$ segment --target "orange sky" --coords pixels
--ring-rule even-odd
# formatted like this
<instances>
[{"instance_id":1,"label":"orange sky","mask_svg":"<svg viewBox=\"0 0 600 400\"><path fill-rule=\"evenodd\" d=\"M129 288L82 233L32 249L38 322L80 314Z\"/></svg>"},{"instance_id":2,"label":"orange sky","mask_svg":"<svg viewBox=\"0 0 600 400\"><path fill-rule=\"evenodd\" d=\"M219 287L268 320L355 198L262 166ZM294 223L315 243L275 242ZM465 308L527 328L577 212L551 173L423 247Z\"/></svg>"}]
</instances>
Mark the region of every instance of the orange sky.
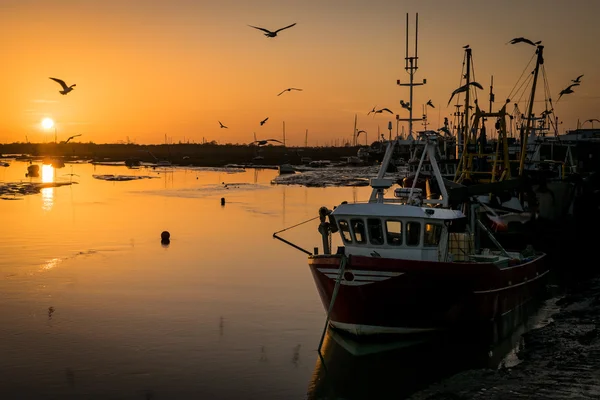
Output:
<instances>
[{"instance_id":1,"label":"orange sky","mask_svg":"<svg viewBox=\"0 0 600 400\"><path fill-rule=\"evenodd\" d=\"M437 109L429 109L430 128L434 128L454 110L445 107L452 91L458 87L464 55L462 45L472 46L476 79L487 89L478 93L484 100L493 74L497 105L509 94L535 51L527 44L505 45L508 40L519 36L543 41L548 82L552 99L578 75L584 74L581 85L555 105L556 114L562 122L561 131L575 128L578 119L600 118L600 53L594 38L600 3L593 1L551 2L536 0L477 1L327 0L277 1L133 0L2 0L0 7L0 48L2 56L0 142L54 140L54 132L43 131L39 122L46 116L55 120L59 142L74 134L82 134L76 141L154 143L186 141L216 140L222 143L247 143L257 138L280 138L285 120L287 145L304 145L305 129L309 130L309 145L330 143L352 138L354 115L358 113L358 128L366 130L374 140L378 127L385 133L390 116L378 115L374 118L365 115L373 106L386 107L406 118L398 100L408 100L408 88L395 86L396 79L408 79L404 68L405 13L409 12L412 35L415 11L419 13L419 80L426 78L428 84L416 89L414 103L419 116L422 105L431 98ZM297 22L296 26L280 33L275 39L267 38L247 24L275 29ZM51 76L76 84L75 90L63 97ZM276 94L288 87L301 87L304 91ZM542 101L535 106L539 114L544 109ZM219 129L218 119L230 128ZM259 122L268 116L270 120L262 127ZM541 85L537 99L544 99Z\"/></svg>"}]
</instances>

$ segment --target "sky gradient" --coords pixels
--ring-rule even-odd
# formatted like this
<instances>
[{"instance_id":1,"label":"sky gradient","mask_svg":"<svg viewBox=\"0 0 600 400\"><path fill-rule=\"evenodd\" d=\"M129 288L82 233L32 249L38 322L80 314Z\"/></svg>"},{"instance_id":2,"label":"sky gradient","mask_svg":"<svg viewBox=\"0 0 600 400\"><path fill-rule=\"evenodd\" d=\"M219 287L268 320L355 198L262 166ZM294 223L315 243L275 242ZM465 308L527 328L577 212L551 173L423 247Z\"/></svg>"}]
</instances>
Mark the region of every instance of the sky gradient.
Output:
<instances>
[{"instance_id":1,"label":"sky gradient","mask_svg":"<svg viewBox=\"0 0 600 400\"><path fill-rule=\"evenodd\" d=\"M396 86L396 79L408 80L404 69L406 16L409 12L411 36L414 32L415 12L419 13L419 68L416 80L428 79L426 85L415 89L416 117L429 98L437 108L428 110L429 127L434 129L455 110L446 103L460 82L465 45L472 47L476 80L486 88L478 94L486 103L492 74L498 109L534 54L534 47L525 44L505 45L512 38L522 36L544 44L545 67L557 117L563 122L559 130L574 129L579 121L600 117L600 58L595 33L600 7L600 2L579 0L551 2L536 0L477 1L327 0L278 1L132 0L1 0L0 5L0 49L3 61L0 97L0 142L30 141L35 142L54 141L54 132L43 131L40 122L45 116L54 119L59 141L78 133L77 141L107 143L129 140L141 144L187 141L215 140L221 143L249 143L255 131L258 139L281 138L285 120L287 145L303 146L307 128L309 145L324 144L353 138L354 114L358 114L358 129L367 130L369 141L375 139L378 128L385 134L391 116L378 114L375 118L365 115L374 106L387 107L403 117L409 116L399 105L400 98L408 102L408 88ZM270 39L248 24L274 30L295 22L295 26ZM583 73L582 84L556 103L559 91ZM57 92L61 88L48 77L58 77L77 87L65 97ZM276 94L289 87L302 87L302 91ZM545 109L542 101L533 106L538 114ZM537 93L537 100L544 100L543 85ZM269 120L263 127L258 123L268 116ZM218 120L230 128L220 130Z\"/></svg>"}]
</instances>

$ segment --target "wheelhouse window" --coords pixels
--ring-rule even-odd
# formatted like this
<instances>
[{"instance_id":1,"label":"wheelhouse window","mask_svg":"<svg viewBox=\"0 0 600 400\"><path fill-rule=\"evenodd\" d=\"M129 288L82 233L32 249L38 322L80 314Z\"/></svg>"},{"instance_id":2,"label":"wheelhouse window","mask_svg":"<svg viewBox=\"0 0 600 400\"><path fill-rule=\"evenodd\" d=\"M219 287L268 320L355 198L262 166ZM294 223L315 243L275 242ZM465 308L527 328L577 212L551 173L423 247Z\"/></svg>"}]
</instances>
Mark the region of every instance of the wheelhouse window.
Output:
<instances>
[{"instance_id":1,"label":"wheelhouse window","mask_svg":"<svg viewBox=\"0 0 600 400\"><path fill-rule=\"evenodd\" d=\"M386 220L386 238L388 245L397 246L402 245L402 222L394 220Z\"/></svg>"},{"instance_id":2,"label":"wheelhouse window","mask_svg":"<svg viewBox=\"0 0 600 400\"><path fill-rule=\"evenodd\" d=\"M338 222L339 230L341 234L342 238L345 243L351 243L352 239L348 222L345 220L339 220Z\"/></svg>"},{"instance_id":3,"label":"wheelhouse window","mask_svg":"<svg viewBox=\"0 0 600 400\"><path fill-rule=\"evenodd\" d=\"M366 238L365 225L363 220L361 219L351 219L351 223L352 231L354 234L354 240L358 243L364 243L366 242Z\"/></svg>"},{"instance_id":4,"label":"wheelhouse window","mask_svg":"<svg viewBox=\"0 0 600 400\"><path fill-rule=\"evenodd\" d=\"M376 218L368 218L367 221L367 225L369 240L372 245L383 245L384 243L383 229L381 220Z\"/></svg>"},{"instance_id":5,"label":"wheelhouse window","mask_svg":"<svg viewBox=\"0 0 600 400\"><path fill-rule=\"evenodd\" d=\"M407 235L406 244L409 246L418 246L420 243L420 235L421 223L413 221L406 223L406 231Z\"/></svg>"},{"instance_id":6,"label":"wheelhouse window","mask_svg":"<svg viewBox=\"0 0 600 400\"><path fill-rule=\"evenodd\" d=\"M442 232L442 226L438 224L425 224L424 242L424 246L429 247L437 247L440 241L441 236Z\"/></svg>"}]
</instances>

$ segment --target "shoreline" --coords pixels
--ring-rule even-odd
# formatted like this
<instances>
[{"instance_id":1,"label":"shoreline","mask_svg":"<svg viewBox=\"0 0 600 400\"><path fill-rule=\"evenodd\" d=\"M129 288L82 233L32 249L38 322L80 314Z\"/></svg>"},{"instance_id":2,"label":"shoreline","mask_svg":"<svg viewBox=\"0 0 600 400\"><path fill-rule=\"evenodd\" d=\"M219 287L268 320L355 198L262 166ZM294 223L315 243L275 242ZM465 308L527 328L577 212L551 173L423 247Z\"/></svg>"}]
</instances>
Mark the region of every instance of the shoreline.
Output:
<instances>
[{"instance_id":1,"label":"shoreline","mask_svg":"<svg viewBox=\"0 0 600 400\"><path fill-rule=\"evenodd\" d=\"M496 369L478 369L464 371L430 386L408 397L409 400L476 399L500 400L505 399L540 399L557 400L579 398L600 398L600 381L597 376L600 369L600 294L600 277L596 276L573 284L556 303L560 310L551 315L552 321L542 327L530 330L523 335L523 346L516 356L522 361L515 366Z\"/></svg>"},{"instance_id":2,"label":"shoreline","mask_svg":"<svg viewBox=\"0 0 600 400\"><path fill-rule=\"evenodd\" d=\"M0 157L7 157L19 155L27 155L23 159L61 158L65 161L72 160L88 160L100 162L105 161L113 162L134 159L147 163L152 163L158 160L168 160L172 165L183 166L201 166L208 167L223 166L228 164L251 165L267 165L276 166L286 163L301 165L303 158L309 158L313 161L329 161L333 163L337 163L348 157L356 156L360 146L352 147L299 147L240 145L221 145L209 143L203 144L177 144L147 145L125 144L65 143L45 143L41 144L27 143L13 143L9 144L0 144Z\"/></svg>"}]
</instances>

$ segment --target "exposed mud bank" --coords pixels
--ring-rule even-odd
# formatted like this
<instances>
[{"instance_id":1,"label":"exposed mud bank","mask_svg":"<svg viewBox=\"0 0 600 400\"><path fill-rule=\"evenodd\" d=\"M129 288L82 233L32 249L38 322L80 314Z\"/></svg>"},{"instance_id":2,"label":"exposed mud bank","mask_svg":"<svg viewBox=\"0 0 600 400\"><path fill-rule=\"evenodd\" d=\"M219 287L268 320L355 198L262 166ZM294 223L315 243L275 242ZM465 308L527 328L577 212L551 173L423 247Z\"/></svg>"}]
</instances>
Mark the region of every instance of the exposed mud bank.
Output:
<instances>
[{"instance_id":1,"label":"exposed mud bank","mask_svg":"<svg viewBox=\"0 0 600 400\"><path fill-rule=\"evenodd\" d=\"M408 399L415 400L470 399L498 399L600 399L600 330L598 326L600 322L600 278L596 277L575 285L568 290L566 295L557 302L561 310L552 316L553 322L525 334L522 348L516 353L521 362L512 368L502 367L496 370L486 369L466 371L431 386L427 389L414 394Z\"/></svg>"}]
</instances>

